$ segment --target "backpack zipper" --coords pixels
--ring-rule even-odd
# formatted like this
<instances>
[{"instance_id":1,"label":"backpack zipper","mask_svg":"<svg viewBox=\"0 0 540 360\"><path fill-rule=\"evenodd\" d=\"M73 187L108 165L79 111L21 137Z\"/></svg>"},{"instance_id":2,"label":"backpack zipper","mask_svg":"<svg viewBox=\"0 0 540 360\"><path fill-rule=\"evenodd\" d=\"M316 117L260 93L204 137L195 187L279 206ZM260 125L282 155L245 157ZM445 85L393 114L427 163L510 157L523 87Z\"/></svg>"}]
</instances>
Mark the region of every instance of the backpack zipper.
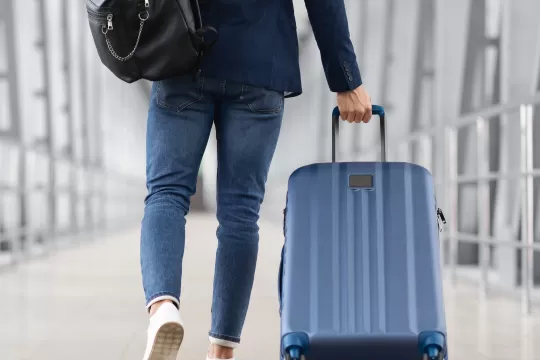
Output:
<instances>
[{"instance_id":1,"label":"backpack zipper","mask_svg":"<svg viewBox=\"0 0 540 360\"><path fill-rule=\"evenodd\" d=\"M112 23L113 18L113 14L108 14L107 17L107 30L109 31L114 29L113 26L113 21Z\"/></svg>"}]
</instances>

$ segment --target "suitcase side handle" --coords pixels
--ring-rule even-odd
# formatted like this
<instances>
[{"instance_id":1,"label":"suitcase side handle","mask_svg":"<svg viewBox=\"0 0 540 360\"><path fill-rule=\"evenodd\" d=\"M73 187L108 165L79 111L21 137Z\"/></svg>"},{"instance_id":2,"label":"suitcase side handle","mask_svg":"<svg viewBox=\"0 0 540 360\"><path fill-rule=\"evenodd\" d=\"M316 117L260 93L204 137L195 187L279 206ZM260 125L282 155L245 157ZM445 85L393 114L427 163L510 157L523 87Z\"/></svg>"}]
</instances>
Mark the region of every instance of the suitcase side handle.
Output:
<instances>
[{"instance_id":1,"label":"suitcase side handle","mask_svg":"<svg viewBox=\"0 0 540 360\"><path fill-rule=\"evenodd\" d=\"M373 115L379 116L380 122L380 132L381 154L381 161L386 163L387 159L386 138L385 111L383 107L378 105L372 105L372 111ZM332 162L336 162L336 155L338 146L339 128L340 109L337 107L333 110L332 119Z\"/></svg>"}]
</instances>

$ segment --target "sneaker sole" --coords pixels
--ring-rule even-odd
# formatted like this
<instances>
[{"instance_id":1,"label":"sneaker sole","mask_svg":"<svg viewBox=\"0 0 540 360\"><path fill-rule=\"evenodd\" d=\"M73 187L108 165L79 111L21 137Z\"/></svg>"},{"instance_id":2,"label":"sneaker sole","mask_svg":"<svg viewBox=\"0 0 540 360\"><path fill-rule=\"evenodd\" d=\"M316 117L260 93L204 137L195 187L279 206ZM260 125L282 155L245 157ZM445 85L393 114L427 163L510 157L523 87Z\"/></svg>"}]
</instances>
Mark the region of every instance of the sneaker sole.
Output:
<instances>
[{"instance_id":1,"label":"sneaker sole","mask_svg":"<svg viewBox=\"0 0 540 360\"><path fill-rule=\"evenodd\" d=\"M148 360L176 360L177 358L178 352L184 337L184 330L181 324L175 323L166 323L160 327L155 337L151 352Z\"/></svg>"}]
</instances>

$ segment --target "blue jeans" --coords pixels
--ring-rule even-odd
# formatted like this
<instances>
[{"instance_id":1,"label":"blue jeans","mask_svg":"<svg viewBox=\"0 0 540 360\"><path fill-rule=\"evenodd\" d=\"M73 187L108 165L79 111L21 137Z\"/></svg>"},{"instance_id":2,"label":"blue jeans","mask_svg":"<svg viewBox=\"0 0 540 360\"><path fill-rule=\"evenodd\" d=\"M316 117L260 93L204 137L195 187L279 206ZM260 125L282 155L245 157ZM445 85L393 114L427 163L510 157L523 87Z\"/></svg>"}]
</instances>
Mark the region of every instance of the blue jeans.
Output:
<instances>
[{"instance_id":1,"label":"blue jeans","mask_svg":"<svg viewBox=\"0 0 540 360\"><path fill-rule=\"evenodd\" d=\"M284 97L282 93L256 87L201 77L196 81L190 75L157 82L153 85L147 128L147 195L141 235L141 268L147 307L159 300L168 299L179 305L185 237L185 215L189 212L190 198L195 192L198 171L211 129L215 123L218 152L217 191L218 247L216 256L210 337L216 343L233 347L239 343L251 295L258 251L258 223L260 206L263 200L267 176L278 138L283 115Z\"/></svg>"}]
</instances>

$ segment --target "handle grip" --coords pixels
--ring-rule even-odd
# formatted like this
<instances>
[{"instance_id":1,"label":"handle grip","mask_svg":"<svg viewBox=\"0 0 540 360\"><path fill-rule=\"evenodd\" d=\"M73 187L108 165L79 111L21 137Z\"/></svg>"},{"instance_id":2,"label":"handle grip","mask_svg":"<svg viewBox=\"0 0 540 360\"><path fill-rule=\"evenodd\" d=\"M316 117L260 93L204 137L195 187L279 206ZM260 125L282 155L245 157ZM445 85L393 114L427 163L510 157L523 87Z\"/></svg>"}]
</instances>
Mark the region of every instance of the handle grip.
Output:
<instances>
[{"instance_id":1,"label":"handle grip","mask_svg":"<svg viewBox=\"0 0 540 360\"><path fill-rule=\"evenodd\" d=\"M385 112L384 108L378 105L372 105L372 114L379 116L380 120L380 132L381 154L381 162L387 162L386 139ZM338 144L340 111L338 107L333 110L332 117L332 162L336 162L336 156Z\"/></svg>"}]
</instances>

